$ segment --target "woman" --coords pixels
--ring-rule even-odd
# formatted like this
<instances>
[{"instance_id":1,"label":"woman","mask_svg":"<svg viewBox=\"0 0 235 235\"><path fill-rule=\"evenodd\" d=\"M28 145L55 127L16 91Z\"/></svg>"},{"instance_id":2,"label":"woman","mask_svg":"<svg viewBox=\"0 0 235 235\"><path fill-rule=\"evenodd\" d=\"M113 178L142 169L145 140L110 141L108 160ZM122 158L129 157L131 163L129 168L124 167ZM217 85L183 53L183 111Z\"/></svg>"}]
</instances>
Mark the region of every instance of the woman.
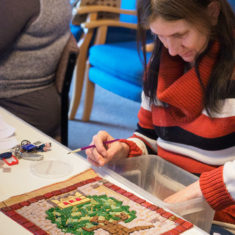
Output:
<instances>
[{"instance_id":1,"label":"woman","mask_svg":"<svg viewBox=\"0 0 235 235\"><path fill-rule=\"evenodd\" d=\"M0 20L1 24L0 31L0 105L32 125L49 135L56 137L59 135L58 130L60 123L60 97L55 87L55 73L59 59L70 35L70 31L69 24L71 20L71 6L68 0L0 0Z\"/></svg>"},{"instance_id":2,"label":"woman","mask_svg":"<svg viewBox=\"0 0 235 235\"><path fill-rule=\"evenodd\" d=\"M141 107L138 115L139 121L137 130L131 138L104 146L103 142L114 138L107 133L103 131L94 136L92 143L97 147L86 151L89 161L98 166L102 166L112 159L117 160L121 158L150 154L157 154L161 157L191 172L199 175L204 172L210 172L226 162L235 159L235 77L233 72L235 63L234 56L234 39L235 19L234 14L228 3L224 0L139 0L137 5L139 30L143 46L145 42L145 32L149 27L154 36L154 48L152 56L145 72L144 85ZM231 217L226 217L226 221L235 222L235 209L231 207L229 213Z\"/></svg>"}]
</instances>

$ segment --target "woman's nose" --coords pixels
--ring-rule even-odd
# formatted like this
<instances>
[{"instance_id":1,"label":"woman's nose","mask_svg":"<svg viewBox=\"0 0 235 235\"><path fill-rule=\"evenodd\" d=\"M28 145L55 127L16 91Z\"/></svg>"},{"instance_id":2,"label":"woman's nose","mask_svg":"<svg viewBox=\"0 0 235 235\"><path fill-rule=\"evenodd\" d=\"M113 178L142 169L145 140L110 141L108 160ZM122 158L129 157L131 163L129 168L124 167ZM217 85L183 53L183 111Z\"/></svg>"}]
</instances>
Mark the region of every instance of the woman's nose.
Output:
<instances>
[{"instance_id":1,"label":"woman's nose","mask_svg":"<svg viewBox=\"0 0 235 235\"><path fill-rule=\"evenodd\" d=\"M176 56L178 53L178 42L177 44L176 40L171 39L167 39L167 45L168 51L171 56Z\"/></svg>"}]
</instances>

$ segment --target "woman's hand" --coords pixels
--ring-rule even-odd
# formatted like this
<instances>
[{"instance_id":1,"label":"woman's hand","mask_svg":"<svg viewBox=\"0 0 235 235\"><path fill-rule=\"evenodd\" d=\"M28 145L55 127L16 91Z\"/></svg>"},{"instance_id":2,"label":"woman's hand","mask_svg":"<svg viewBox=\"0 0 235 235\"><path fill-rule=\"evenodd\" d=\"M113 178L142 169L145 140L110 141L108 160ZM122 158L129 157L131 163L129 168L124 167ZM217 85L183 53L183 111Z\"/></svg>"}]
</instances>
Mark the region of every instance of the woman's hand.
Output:
<instances>
[{"instance_id":1,"label":"woman's hand","mask_svg":"<svg viewBox=\"0 0 235 235\"><path fill-rule=\"evenodd\" d=\"M192 184L174 194L170 196L165 199L164 198L164 202L169 203L174 203L183 202L191 199L198 198L202 197L203 195L200 188L199 180Z\"/></svg>"},{"instance_id":2,"label":"woman's hand","mask_svg":"<svg viewBox=\"0 0 235 235\"><path fill-rule=\"evenodd\" d=\"M129 148L130 147L126 144L118 141L108 144L104 144L105 141L109 141L115 139L105 131L99 131L94 137L93 135L93 139L91 143L93 146L93 144L97 147L88 149L86 151L87 158L89 162L96 166L103 166L110 161L113 160L115 161L121 158L124 158L128 156Z\"/></svg>"}]
</instances>

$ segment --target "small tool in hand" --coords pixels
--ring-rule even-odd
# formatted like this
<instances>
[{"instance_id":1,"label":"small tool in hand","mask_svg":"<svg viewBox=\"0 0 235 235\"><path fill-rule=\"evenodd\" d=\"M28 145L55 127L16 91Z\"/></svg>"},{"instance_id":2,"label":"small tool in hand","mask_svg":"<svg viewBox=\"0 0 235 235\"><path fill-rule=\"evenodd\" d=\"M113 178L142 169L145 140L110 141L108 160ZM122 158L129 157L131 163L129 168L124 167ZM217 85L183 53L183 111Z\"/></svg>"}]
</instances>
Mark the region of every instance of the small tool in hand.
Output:
<instances>
[{"instance_id":1,"label":"small tool in hand","mask_svg":"<svg viewBox=\"0 0 235 235\"><path fill-rule=\"evenodd\" d=\"M90 148L94 148L96 146L94 145L90 145L88 146L87 146L73 150L73 151L68 152L68 154L82 151ZM105 140L104 144L109 144L119 140L120 139L112 139L114 140L106 141Z\"/></svg>"}]
</instances>

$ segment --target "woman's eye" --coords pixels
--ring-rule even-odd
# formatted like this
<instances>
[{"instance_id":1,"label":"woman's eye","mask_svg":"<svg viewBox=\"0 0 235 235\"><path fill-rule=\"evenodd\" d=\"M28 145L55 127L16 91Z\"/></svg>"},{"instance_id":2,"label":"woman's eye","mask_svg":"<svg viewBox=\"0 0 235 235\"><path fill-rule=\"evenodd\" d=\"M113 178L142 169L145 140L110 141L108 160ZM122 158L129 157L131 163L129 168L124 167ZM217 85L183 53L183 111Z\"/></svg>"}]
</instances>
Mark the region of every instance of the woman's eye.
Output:
<instances>
[{"instance_id":1,"label":"woman's eye","mask_svg":"<svg viewBox=\"0 0 235 235\"><path fill-rule=\"evenodd\" d=\"M178 38L182 38L184 36L182 35L177 35L174 37Z\"/></svg>"},{"instance_id":2,"label":"woman's eye","mask_svg":"<svg viewBox=\"0 0 235 235\"><path fill-rule=\"evenodd\" d=\"M185 34L178 34L174 35L176 37L174 38L179 38L180 39L185 37L187 35Z\"/></svg>"}]
</instances>

